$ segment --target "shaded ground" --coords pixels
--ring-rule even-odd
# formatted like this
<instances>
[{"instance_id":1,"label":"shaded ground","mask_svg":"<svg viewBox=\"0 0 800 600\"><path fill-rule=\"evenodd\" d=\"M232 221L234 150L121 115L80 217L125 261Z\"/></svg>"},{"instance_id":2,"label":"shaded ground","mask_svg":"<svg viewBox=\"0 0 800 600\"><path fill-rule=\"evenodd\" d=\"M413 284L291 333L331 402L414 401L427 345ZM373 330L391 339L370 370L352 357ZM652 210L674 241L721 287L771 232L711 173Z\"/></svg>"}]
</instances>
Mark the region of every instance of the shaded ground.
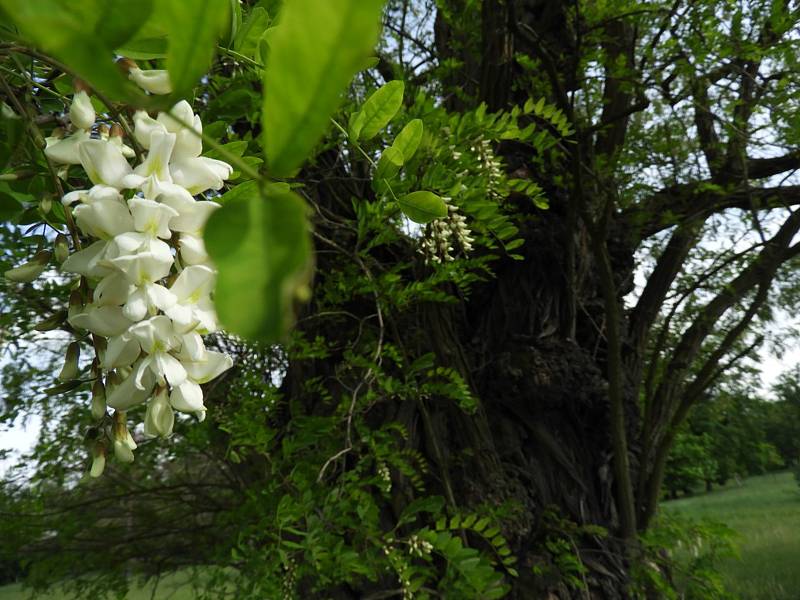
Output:
<instances>
[{"instance_id":1,"label":"shaded ground","mask_svg":"<svg viewBox=\"0 0 800 600\"><path fill-rule=\"evenodd\" d=\"M729 589L744 600L800 600L800 488L790 471L749 478L740 487L733 482L710 493L670 501L663 504L665 510L678 512L691 518L707 518L724 523L740 533L741 560L729 559L722 565Z\"/></svg>"}]
</instances>

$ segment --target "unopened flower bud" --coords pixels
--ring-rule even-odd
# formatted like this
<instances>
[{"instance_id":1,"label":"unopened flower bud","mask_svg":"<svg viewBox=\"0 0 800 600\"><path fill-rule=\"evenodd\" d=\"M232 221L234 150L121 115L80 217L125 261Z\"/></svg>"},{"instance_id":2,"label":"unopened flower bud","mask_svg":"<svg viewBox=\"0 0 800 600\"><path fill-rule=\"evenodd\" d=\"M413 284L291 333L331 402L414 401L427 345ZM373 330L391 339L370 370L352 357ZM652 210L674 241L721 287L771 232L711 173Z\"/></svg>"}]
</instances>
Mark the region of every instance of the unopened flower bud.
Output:
<instances>
[{"instance_id":1,"label":"unopened flower bud","mask_svg":"<svg viewBox=\"0 0 800 600\"><path fill-rule=\"evenodd\" d=\"M14 111L6 102L2 101L0 104L0 116L5 119L12 120L17 120L21 118L17 115Z\"/></svg>"},{"instance_id":2,"label":"unopened flower bud","mask_svg":"<svg viewBox=\"0 0 800 600\"><path fill-rule=\"evenodd\" d=\"M90 129L94 124L96 116L95 111L90 98L85 90L78 90L74 95L69 114L71 122L76 128L86 130Z\"/></svg>"},{"instance_id":3,"label":"unopened flower bud","mask_svg":"<svg viewBox=\"0 0 800 600\"><path fill-rule=\"evenodd\" d=\"M114 450L116 458L122 462L131 462L134 460L132 451L138 448L136 444L127 428L125 420L125 413L122 411L116 411L113 418L114 422L113 426Z\"/></svg>"},{"instance_id":4,"label":"unopened flower bud","mask_svg":"<svg viewBox=\"0 0 800 600\"><path fill-rule=\"evenodd\" d=\"M134 150L123 142L124 135L124 131L118 123L114 123L110 129L106 138L109 142L118 148L124 157L129 158L135 157L135 153Z\"/></svg>"},{"instance_id":5,"label":"unopened flower bud","mask_svg":"<svg viewBox=\"0 0 800 600\"><path fill-rule=\"evenodd\" d=\"M22 283L28 283L34 281L44 271L52 256L52 253L48 251L41 251L34 256L32 260L18 267L5 271L4 275L7 280Z\"/></svg>"},{"instance_id":6,"label":"unopened flower bud","mask_svg":"<svg viewBox=\"0 0 800 600\"><path fill-rule=\"evenodd\" d=\"M90 471L90 477L96 478L103 474L106 462L106 450L103 444L98 443L94 446L92 454L93 454L93 459Z\"/></svg>"},{"instance_id":7,"label":"unopened flower bud","mask_svg":"<svg viewBox=\"0 0 800 600\"><path fill-rule=\"evenodd\" d=\"M64 364L60 373L58 379L62 381L66 381L76 379L79 369L80 346L78 342L72 342L68 347L65 358Z\"/></svg>"},{"instance_id":8,"label":"unopened flower bud","mask_svg":"<svg viewBox=\"0 0 800 600\"><path fill-rule=\"evenodd\" d=\"M35 325L34 330L42 332L56 329L66 320L66 311L60 311Z\"/></svg>"},{"instance_id":9,"label":"unopened flower bud","mask_svg":"<svg viewBox=\"0 0 800 600\"><path fill-rule=\"evenodd\" d=\"M105 416L106 412L105 387L101 379L99 378L95 380L92 389L92 396L91 411L92 417L96 420L100 420Z\"/></svg>"},{"instance_id":10,"label":"unopened flower bud","mask_svg":"<svg viewBox=\"0 0 800 600\"><path fill-rule=\"evenodd\" d=\"M77 290L75 290L70 293L67 315L68 322L70 321L83 312L83 301L81 293Z\"/></svg>"},{"instance_id":11,"label":"unopened flower bud","mask_svg":"<svg viewBox=\"0 0 800 600\"><path fill-rule=\"evenodd\" d=\"M54 256L57 262L62 263L68 258L69 254L69 243L67 237L63 234L58 234L55 239L54 244Z\"/></svg>"},{"instance_id":12,"label":"unopened flower bud","mask_svg":"<svg viewBox=\"0 0 800 600\"><path fill-rule=\"evenodd\" d=\"M149 402L146 411L144 426L145 435L152 436L168 437L172 432L174 424L174 413L169 401L166 388L162 388Z\"/></svg>"},{"instance_id":13,"label":"unopened flower bud","mask_svg":"<svg viewBox=\"0 0 800 600\"><path fill-rule=\"evenodd\" d=\"M130 447L124 441L119 439L115 439L113 444L115 457L117 460L123 463L130 463L134 461L134 456L132 451Z\"/></svg>"},{"instance_id":14,"label":"unopened flower bud","mask_svg":"<svg viewBox=\"0 0 800 600\"><path fill-rule=\"evenodd\" d=\"M125 74L129 73L132 68L138 68L138 64L133 60L129 58L125 57L121 57L115 62Z\"/></svg>"},{"instance_id":15,"label":"unopened flower bud","mask_svg":"<svg viewBox=\"0 0 800 600\"><path fill-rule=\"evenodd\" d=\"M52 198L48 195L46 195L41 198L39 205L40 210L42 214L47 215L51 211L52 207Z\"/></svg>"},{"instance_id":16,"label":"unopened flower bud","mask_svg":"<svg viewBox=\"0 0 800 600\"><path fill-rule=\"evenodd\" d=\"M110 130L109 126L104 123L101 123L98 127L98 133L101 139L106 140L108 139L110 134Z\"/></svg>"}]
</instances>

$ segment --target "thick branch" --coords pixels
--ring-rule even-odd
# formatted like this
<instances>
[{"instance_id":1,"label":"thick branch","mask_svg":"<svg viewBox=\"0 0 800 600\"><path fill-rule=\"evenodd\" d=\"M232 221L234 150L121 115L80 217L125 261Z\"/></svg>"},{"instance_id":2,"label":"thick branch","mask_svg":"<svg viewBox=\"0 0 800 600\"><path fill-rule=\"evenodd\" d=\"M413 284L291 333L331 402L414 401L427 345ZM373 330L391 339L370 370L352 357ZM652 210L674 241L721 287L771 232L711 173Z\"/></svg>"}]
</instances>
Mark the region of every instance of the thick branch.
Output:
<instances>
[{"instance_id":1,"label":"thick branch","mask_svg":"<svg viewBox=\"0 0 800 600\"><path fill-rule=\"evenodd\" d=\"M665 298L675 278L680 271L689 251L697 243L702 226L703 220L699 219L688 223L681 224L672 235L664 251L659 258L635 307L630 316L630 332L629 339L633 356L643 356L650 330L658 315Z\"/></svg>"},{"instance_id":2,"label":"thick branch","mask_svg":"<svg viewBox=\"0 0 800 600\"><path fill-rule=\"evenodd\" d=\"M646 200L622 212L622 218L637 229L637 241L645 239L667 228L734 208L743 209L769 210L779 208L785 208L800 204L800 186L785 186L765 188L751 187L725 192L720 192L708 188L710 182L693 182L695 183L674 186L657 192Z\"/></svg>"}]
</instances>

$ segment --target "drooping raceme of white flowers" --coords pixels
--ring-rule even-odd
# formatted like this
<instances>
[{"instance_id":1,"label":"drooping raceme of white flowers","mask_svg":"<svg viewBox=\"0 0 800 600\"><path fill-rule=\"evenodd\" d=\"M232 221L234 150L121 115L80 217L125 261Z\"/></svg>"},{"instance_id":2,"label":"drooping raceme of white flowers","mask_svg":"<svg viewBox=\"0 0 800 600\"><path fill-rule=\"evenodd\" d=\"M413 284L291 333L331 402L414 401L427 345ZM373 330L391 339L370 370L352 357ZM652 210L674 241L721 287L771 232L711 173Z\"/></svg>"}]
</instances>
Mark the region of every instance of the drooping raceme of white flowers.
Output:
<instances>
[{"instance_id":1,"label":"drooping raceme of white flowers","mask_svg":"<svg viewBox=\"0 0 800 600\"><path fill-rule=\"evenodd\" d=\"M466 217L458 212L457 207L449 202L450 198L443 198L448 208L448 215L441 219L435 219L429 225L429 230L421 240L421 247L419 251L425 256L426 262L440 263L453 261L454 244L458 245L465 254L471 252L474 239L471 235L471 231L466 224Z\"/></svg>"},{"instance_id":2,"label":"drooping raceme of white flowers","mask_svg":"<svg viewBox=\"0 0 800 600\"><path fill-rule=\"evenodd\" d=\"M55 163L81 165L94 187L67 193L62 200L80 232L91 242L64 260L61 270L82 276L80 287L72 294L67 320L74 329L91 333L97 357L91 368L94 376L92 414L104 424L103 434L96 440L91 476L102 474L109 445L118 461L131 462L136 445L126 425L125 411L146 402L144 435L166 437L172 433L175 410L205 418L202 386L232 366L229 355L206 349L202 336L216 331L218 326L211 296L216 273L206 254L201 233L208 216L220 206L213 201L194 198L209 190L220 190L233 171L228 163L202 156L201 121L186 100L154 118L141 110L134 115L134 138L147 153L141 163L132 168L127 159L135 154L123 141L120 126L99 126L94 137L95 112L85 89L75 93L69 115L73 128L71 135L47 137L45 153ZM169 85L161 74L131 69L131 78L153 93L168 93ZM115 410L112 418L107 418L107 407Z\"/></svg>"}]
</instances>

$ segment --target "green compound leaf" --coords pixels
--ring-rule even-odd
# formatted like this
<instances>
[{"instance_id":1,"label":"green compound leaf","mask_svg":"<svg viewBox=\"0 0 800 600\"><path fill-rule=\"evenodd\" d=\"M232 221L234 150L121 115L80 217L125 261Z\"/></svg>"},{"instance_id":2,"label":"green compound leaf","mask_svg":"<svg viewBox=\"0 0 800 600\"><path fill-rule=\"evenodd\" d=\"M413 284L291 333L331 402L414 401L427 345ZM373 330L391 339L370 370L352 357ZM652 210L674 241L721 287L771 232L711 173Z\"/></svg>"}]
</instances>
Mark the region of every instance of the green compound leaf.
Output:
<instances>
[{"instance_id":1,"label":"green compound leaf","mask_svg":"<svg viewBox=\"0 0 800 600\"><path fill-rule=\"evenodd\" d=\"M260 193L257 182L249 181L234 188L221 198L222 207L211 216L205 230L205 241L209 254L219 271L215 296L215 303L219 318L226 330L249 339L271 342L277 341L291 325L293 318L292 304L296 300L308 295L308 282L311 270L311 247L305 204L299 196L282 186L268 186Z\"/></svg>"},{"instance_id":2,"label":"green compound leaf","mask_svg":"<svg viewBox=\"0 0 800 600\"><path fill-rule=\"evenodd\" d=\"M264 76L263 144L270 175L277 177L289 176L302 163L328 128L330 117L340 103L341 94L372 52L378 34L383 0L286 0L278 17L278 24L271 32Z\"/></svg>"},{"instance_id":3,"label":"green compound leaf","mask_svg":"<svg viewBox=\"0 0 800 600\"><path fill-rule=\"evenodd\" d=\"M399 199L399 205L404 214L411 220L421 224L424 224L438 218L443 218L447 216L447 207L444 201L437 195L427 191L417 191L405 195Z\"/></svg>"},{"instance_id":4,"label":"green compound leaf","mask_svg":"<svg viewBox=\"0 0 800 600\"><path fill-rule=\"evenodd\" d=\"M404 89L404 83L400 81L391 81L377 90L367 99L355 118L349 133L351 140L355 142L360 139L369 140L379 133L392 119L396 115L402 104Z\"/></svg>"}]
</instances>

